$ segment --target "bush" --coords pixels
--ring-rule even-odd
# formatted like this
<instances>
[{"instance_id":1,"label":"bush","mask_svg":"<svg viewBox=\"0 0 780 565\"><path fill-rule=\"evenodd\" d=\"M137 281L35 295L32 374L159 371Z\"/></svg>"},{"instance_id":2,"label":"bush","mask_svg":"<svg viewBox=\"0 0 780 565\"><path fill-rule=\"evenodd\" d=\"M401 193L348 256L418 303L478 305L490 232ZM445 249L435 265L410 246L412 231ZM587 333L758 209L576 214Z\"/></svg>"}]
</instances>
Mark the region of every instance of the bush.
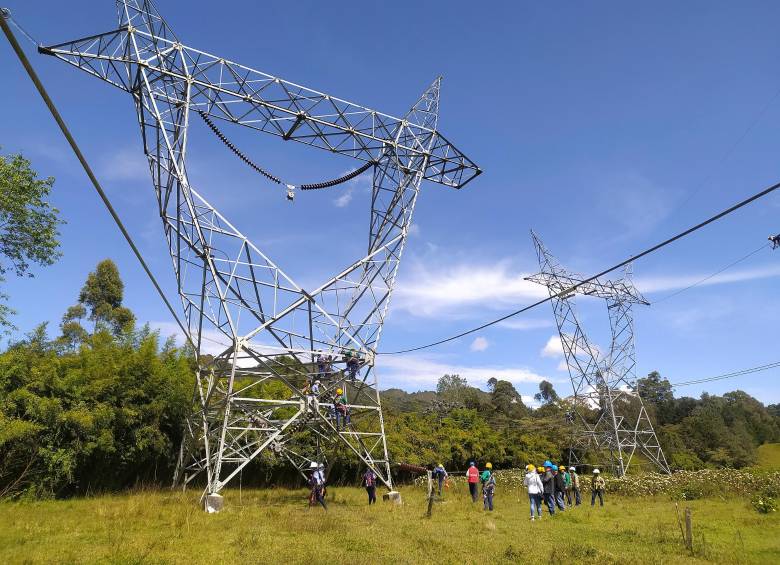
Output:
<instances>
[{"instance_id":1,"label":"bush","mask_svg":"<svg viewBox=\"0 0 780 565\"><path fill-rule=\"evenodd\" d=\"M768 514L777 511L778 506L777 495L778 490L777 487L769 486L754 494L751 500L751 504L756 511L763 514Z\"/></svg>"}]
</instances>

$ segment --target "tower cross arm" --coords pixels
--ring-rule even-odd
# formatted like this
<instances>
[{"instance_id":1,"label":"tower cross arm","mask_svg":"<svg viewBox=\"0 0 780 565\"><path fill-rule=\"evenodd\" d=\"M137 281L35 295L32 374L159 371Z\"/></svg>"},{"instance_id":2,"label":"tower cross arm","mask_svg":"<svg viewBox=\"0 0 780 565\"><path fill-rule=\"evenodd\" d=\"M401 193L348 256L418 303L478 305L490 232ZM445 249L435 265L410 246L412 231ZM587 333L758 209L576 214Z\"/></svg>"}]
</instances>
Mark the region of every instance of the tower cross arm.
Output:
<instances>
[{"instance_id":1,"label":"tower cross arm","mask_svg":"<svg viewBox=\"0 0 780 565\"><path fill-rule=\"evenodd\" d=\"M65 61L131 94L151 83L151 96L173 105L185 104L190 108L214 118L372 163L388 153L396 155L400 167L412 173L421 173L424 179L453 188L460 188L482 172L478 166L436 130L313 90L211 54L184 45L177 41L126 25L116 30L46 47L41 47L39 51ZM162 77L172 78L176 87L170 87L171 81L156 81ZM146 75L147 81L140 80L141 73Z\"/></svg>"},{"instance_id":2,"label":"tower cross arm","mask_svg":"<svg viewBox=\"0 0 780 565\"><path fill-rule=\"evenodd\" d=\"M623 280L603 282L599 280L584 282L585 278L561 272L543 272L526 277L525 280L547 286L552 292L560 292L573 287L578 286L571 294L579 294L599 298L617 300L646 305L650 304L633 285Z\"/></svg>"}]
</instances>

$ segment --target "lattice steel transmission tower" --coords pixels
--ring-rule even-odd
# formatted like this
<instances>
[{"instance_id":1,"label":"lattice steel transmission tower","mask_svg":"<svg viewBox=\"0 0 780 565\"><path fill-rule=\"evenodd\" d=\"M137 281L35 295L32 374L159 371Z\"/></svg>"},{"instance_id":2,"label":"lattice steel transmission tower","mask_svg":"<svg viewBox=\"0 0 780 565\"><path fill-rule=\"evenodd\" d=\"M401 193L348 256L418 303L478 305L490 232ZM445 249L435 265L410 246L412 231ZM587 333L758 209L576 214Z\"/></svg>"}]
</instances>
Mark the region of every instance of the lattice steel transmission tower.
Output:
<instances>
[{"instance_id":1,"label":"lattice steel transmission tower","mask_svg":"<svg viewBox=\"0 0 780 565\"><path fill-rule=\"evenodd\" d=\"M186 484L205 473L205 493L215 494L258 457L285 458L301 472L337 444L345 447L375 472L389 489L392 481L374 363L378 343L422 180L459 189L481 172L479 168L437 131L440 83L438 78L401 119L291 83L182 44L149 0L117 0L119 26L111 31L39 49L115 86L133 97L190 340L199 356L193 411L187 423L175 480ZM215 125L245 127L356 159L373 169L372 205L366 254L314 288L303 288L223 216L189 183L187 151L192 117L200 116L242 160L249 161ZM351 420L347 426L336 427L333 399L337 388L344 389ZM211 360L202 354L209 331L222 334L229 346ZM322 381L319 396L305 393L314 379ZM266 171L257 170L277 184L285 184ZM332 361L318 364L319 354L332 356Z\"/></svg>"},{"instance_id":2,"label":"lattice steel transmission tower","mask_svg":"<svg viewBox=\"0 0 780 565\"><path fill-rule=\"evenodd\" d=\"M585 283L572 292L564 293L586 279L567 272L545 247L538 236L531 232L541 272L526 279L546 286L550 295L563 350L574 392L574 413L570 415L573 428L570 455L571 463L579 463L583 451L592 450L609 453L614 472L620 476L625 474L637 449L662 471L668 473L670 469L647 412L639 395L634 392L636 361L632 304L650 305L632 284L630 269L626 269L625 278L615 281L593 281ZM611 346L605 355L588 340L576 313L575 302L576 293L603 299L606 303L611 329Z\"/></svg>"}]
</instances>

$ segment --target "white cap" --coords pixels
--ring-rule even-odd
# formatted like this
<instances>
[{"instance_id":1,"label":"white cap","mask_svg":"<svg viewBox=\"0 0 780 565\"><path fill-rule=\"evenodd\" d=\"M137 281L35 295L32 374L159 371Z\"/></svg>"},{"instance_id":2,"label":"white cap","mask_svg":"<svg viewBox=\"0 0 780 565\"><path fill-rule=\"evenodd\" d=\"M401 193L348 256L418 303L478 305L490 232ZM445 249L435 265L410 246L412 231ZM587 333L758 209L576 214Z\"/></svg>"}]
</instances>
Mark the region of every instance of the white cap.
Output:
<instances>
[{"instance_id":1,"label":"white cap","mask_svg":"<svg viewBox=\"0 0 780 565\"><path fill-rule=\"evenodd\" d=\"M309 468L311 469L315 469L318 468L318 464L317 463L312 461L310 464Z\"/></svg>"},{"instance_id":2,"label":"white cap","mask_svg":"<svg viewBox=\"0 0 780 565\"><path fill-rule=\"evenodd\" d=\"M597 468L593 470L593 474L600 474L600 470Z\"/></svg>"}]
</instances>

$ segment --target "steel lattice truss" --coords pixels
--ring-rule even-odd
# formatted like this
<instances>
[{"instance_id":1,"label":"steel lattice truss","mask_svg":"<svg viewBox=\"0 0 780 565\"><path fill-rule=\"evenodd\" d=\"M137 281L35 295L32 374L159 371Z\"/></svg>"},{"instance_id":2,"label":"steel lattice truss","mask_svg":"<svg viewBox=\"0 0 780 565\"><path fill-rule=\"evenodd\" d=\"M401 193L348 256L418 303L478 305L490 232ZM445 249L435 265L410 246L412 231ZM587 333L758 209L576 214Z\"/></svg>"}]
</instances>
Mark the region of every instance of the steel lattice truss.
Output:
<instances>
[{"instance_id":1,"label":"steel lattice truss","mask_svg":"<svg viewBox=\"0 0 780 565\"><path fill-rule=\"evenodd\" d=\"M322 450L340 444L373 468L384 485L392 487L374 360L384 319L422 179L459 189L481 171L437 131L440 80L436 80L402 120L283 80L181 44L149 0L117 0L119 26L115 30L40 49L123 90L133 97L189 334L199 356L193 415L187 421L176 479L186 484L205 471L208 492L216 493L258 456L284 457L300 470L322 457ZM187 145L192 112L374 164L370 229L367 254L312 290L302 288L210 204L187 180ZM318 403L309 402L302 389L317 371L315 359L319 352L334 356L333 366L322 379L323 390ZM352 424L339 431L332 420L332 395L337 387L346 389ZM208 333L218 331L231 345L210 361L201 353ZM362 362L355 380L345 380L345 350L355 350Z\"/></svg>"},{"instance_id":2,"label":"steel lattice truss","mask_svg":"<svg viewBox=\"0 0 780 565\"><path fill-rule=\"evenodd\" d=\"M621 476L626 472L637 449L665 473L670 471L647 412L639 395L634 392L636 362L632 304L649 304L631 283L629 268L624 278L617 281L594 281L584 283L573 292L561 296L557 295L583 282L584 278L568 273L544 246L538 236L531 232L540 267L540 273L526 279L546 286L552 299L553 310L574 392L574 412L571 416L574 429L571 453L572 461L577 463L584 450L609 451L614 471ZM576 293L605 299L609 318L612 338L609 351L604 355L589 341L578 319L575 306ZM595 422L591 415L596 410Z\"/></svg>"}]
</instances>

